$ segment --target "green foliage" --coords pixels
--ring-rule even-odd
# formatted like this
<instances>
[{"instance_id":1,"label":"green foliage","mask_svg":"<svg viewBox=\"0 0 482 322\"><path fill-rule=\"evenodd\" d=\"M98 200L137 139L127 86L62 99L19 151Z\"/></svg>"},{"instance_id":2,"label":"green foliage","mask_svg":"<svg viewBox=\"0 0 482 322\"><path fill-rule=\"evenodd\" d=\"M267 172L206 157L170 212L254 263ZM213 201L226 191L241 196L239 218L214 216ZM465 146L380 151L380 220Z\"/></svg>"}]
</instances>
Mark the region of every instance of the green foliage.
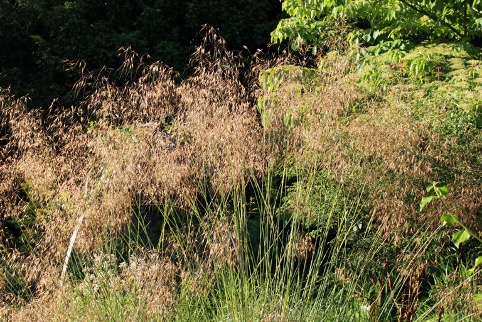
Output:
<instances>
[{"instance_id":1,"label":"green foliage","mask_svg":"<svg viewBox=\"0 0 482 322\"><path fill-rule=\"evenodd\" d=\"M292 40L295 48L305 44L319 46L329 36L333 24L339 21L345 21L349 26L349 41L353 44L362 44L371 45L374 52L386 51L390 49L397 48L404 50L414 44L427 40L432 41L446 40L461 41L467 41L474 40L482 34L482 1L457 0L453 1L431 0L418 1L410 0L352 0L344 1L322 0L285 0L282 7L291 17L282 20L272 35L272 41L281 42L286 39Z\"/></svg>"},{"instance_id":2,"label":"green foliage","mask_svg":"<svg viewBox=\"0 0 482 322\"><path fill-rule=\"evenodd\" d=\"M461 244L466 243L472 238L476 239L480 243L482 244L482 238L465 224L459 217L453 214L444 200L448 193L448 188L445 186L439 186L437 182L433 182L432 185L427 188L427 192L434 191L435 195L428 196L423 198L420 204L420 210L422 210L428 203L434 199L439 199L447 212L439 218L445 227L445 225L456 225L462 228L452 234L452 241L457 248L460 248ZM473 262L470 269L465 270L469 276L475 274L476 270L482 263L482 256L477 256ZM482 298L482 294L473 294L472 301L476 303L479 308L482 307L482 304L479 303Z\"/></svg>"},{"instance_id":3,"label":"green foliage","mask_svg":"<svg viewBox=\"0 0 482 322\"><path fill-rule=\"evenodd\" d=\"M482 79L479 75L481 65L474 47L468 45L450 44L428 44L417 46L408 51L395 49L377 56L367 56L359 63L359 70L362 80L374 83L378 88L382 84L381 88L398 83L409 82L415 82L421 84L427 84L442 81L454 84L458 84L462 89L468 87L471 89L477 87L482 83Z\"/></svg>"},{"instance_id":4,"label":"green foliage","mask_svg":"<svg viewBox=\"0 0 482 322\"><path fill-rule=\"evenodd\" d=\"M321 236L329 231L336 231L343 227L347 229L345 239L346 243L350 243L357 239L359 233L366 228L366 221L363 217L364 194L363 187L358 187L357 183L354 182L342 184L337 182L330 174L318 169L317 171L308 171L300 176L296 182L287 189L287 194L283 199L283 203L278 210L278 215L286 220L294 220L300 222L302 228L308 230L311 237ZM350 217L347 224L347 217L348 213L355 213L359 215L358 218Z\"/></svg>"},{"instance_id":5,"label":"green foliage","mask_svg":"<svg viewBox=\"0 0 482 322\"><path fill-rule=\"evenodd\" d=\"M448 188L445 186L439 186L437 182L433 182L432 185L427 188L427 192L433 191L435 194L423 198L420 205L420 210L423 210L425 206L429 203L434 199L440 200L447 212L446 214L442 215L440 219L444 225L459 225L462 229L457 230L452 236L452 241L458 249L461 244L469 241L469 239L474 238L480 243L482 244L482 238L475 232L471 229L457 216L453 214L444 200L448 193ZM470 275L474 274L476 269L482 262L482 256L478 256L475 260L473 266L466 272ZM473 300L476 301L480 298L480 294L476 294L478 295Z\"/></svg>"}]
</instances>

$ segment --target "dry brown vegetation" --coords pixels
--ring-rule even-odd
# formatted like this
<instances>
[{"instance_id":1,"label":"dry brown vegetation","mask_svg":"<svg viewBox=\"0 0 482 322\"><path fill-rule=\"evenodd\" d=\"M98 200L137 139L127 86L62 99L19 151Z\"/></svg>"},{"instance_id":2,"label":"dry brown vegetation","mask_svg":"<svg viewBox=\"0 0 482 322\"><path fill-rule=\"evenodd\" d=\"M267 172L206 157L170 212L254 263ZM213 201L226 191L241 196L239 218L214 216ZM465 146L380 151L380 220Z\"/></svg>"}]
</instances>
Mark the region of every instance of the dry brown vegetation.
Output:
<instances>
[{"instance_id":1,"label":"dry brown vegetation","mask_svg":"<svg viewBox=\"0 0 482 322\"><path fill-rule=\"evenodd\" d=\"M359 181L367 186L367 203L379 223L386 224L386 231L404 234L426 222L436 224L441 210L435 207L420 217L418 203L428 183L444 175L442 167L460 169L448 183L453 193L449 199L471 224L482 207L482 188L467 154L459 153L453 158L454 142L434 131L434 123L420 116L412 105L413 100L403 98L408 89L393 90L390 100L375 99L357 85L357 76L348 58L338 54L331 54L323 58L315 75L308 78L299 67L274 66L286 70L274 88L260 84L257 93L263 109L259 112L246 88L239 82L238 62L215 34L211 34L193 59L194 73L181 82L172 70L158 63L149 65L135 64L136 56L127 50L125 72L135 71L142 76L120 87L106 79L97 78L93 91L83 104L49 115L27 109L25 100L12 97L6 90L0 93L0 251L9 267L3 267L0 282L0 312L18 320L51 316L53 307L75 307L75 303L66 303L51 295L58 291L62 266L73 231L80 217L82 221L74 248L78 254L100 253L114 233L125 230L133 220L136 202L152 205L172 204L189 213L202 195L223 196L244 188L251 177L259 178L278 167L312 168L329 173L340 183ZM185 270L180 264L155 254L142 254L122 264L111 263L120 274L111 278L93 275L91 283L113 283L113 289L127 288L139 296L146 308L145 317L168 314L177 301L176 287L182 283L192 285L193 292L203 292L213 262L235 265L237 243L229 214L218 213L216 217L205 215L206 221L186 236L186 243L203 249L192 253L188 259L201 263L199 270ZM30 303L19 311L15 308L18 298L7 284L9 274L20 275L32 294L26 297ZM86 291L83 284L67 284L60 291L71 288L77 292ZM86 308L85 319L98 320L95 308ZM183 253L182 247L174 239L169 251ZM300 248L313 250L307 238L300 240ZM11 222L21 223L21 232L14 232ZM85 85L94 78L90 76L80 81Z\"/></svg>"},{"instance_id":2,"label":"dry brown vegetation","mask_svg":"<svg viewBox=\"0 0 482 322\"><path fill-rule=\"evenodd\" d=\"M81 252L101 250L112 232L127 228L132 219L134 202L140 197L142 202L161 205L167 200L174 200L179 208L188 208L207 189L212 195L227 195L230 191L243 187L249 175L259 176L265 169L262 145L262 133L255 108L237 78L234 58L228 56L222 40L213 39L215 46L208 52L198 52L197 61L193 76L176 84L174 72L158 63L143 67L142 75L137 81L119 88L105 79L97 80L96 89L82 105L67 110L60 115L43 117L35 111L27 111L25 102L12 97L6 92L2 92L0 112L2 121L1 206L2 243L8 252L16 248L8 231L2 227L13 217L20 221L32 215L35 222L28 230L38 235L32 250L17 255L22 271L28 271L26 281L35 285L35 295L54 290L59 282L59 271L77 220L84 217L75 244L76 251ZM225 246L223 242L214 233L213 242ZM127 67L137 57L132 54L126 62ZM6 300L3 288L2 303Z\"/></svg>"}]
</instances>

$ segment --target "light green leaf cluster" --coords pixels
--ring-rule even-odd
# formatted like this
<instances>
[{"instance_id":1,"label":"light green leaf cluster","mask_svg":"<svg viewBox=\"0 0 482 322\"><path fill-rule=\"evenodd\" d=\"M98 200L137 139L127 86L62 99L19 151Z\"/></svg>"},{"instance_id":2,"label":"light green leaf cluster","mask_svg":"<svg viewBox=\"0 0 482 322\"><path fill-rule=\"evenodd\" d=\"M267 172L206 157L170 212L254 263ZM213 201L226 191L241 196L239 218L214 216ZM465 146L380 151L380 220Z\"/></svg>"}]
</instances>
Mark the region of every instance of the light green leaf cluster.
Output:
<instances>
[{"instance_id":1,"label":"light green leaf cluster","mask_svg":"<svg viewBox=\"0 0 482 322\"><path fill-rule=\"evenodd\" d=\"M482 67L480 59L474 59L477 55L477 48L469 45L453 44L429 44L425 45L420 45L410 50L400 50L397 46L384 48L380 49L381 44L370 49L379 49L382 53L373 50L359 61L358 67L362 80L372 83L393 84L397 82L409 81L421 84L434 84L434 82L444 82L452 84L460 84L461 88L468 88L473 89L479 86L482 82Z\"/></svg>"},{"instance_id":2,"label":"light green leaf cluster","mask_svg":"<svg viewBox=\"0 0 482 322\"><path fill-rule=\"evenodd\" d=\"M480 0L469 1L463 0L444 1L439 0L298 0L283 0L283 10L290 14L289 18L281 20L276 29L271 35L273 42L281 42L287 39L293 41L292 46L297 48L303 45L320 46L326 37L326 31L336 22L342 21L348 25L350 30L348 40L352 45L361 43L371 46L381 45L386 42L396 42L395 45L403 45L408 42L414 44L420 43L424 41L469 41L482 35L482 4Z\"/></svg>"}]
</instances>

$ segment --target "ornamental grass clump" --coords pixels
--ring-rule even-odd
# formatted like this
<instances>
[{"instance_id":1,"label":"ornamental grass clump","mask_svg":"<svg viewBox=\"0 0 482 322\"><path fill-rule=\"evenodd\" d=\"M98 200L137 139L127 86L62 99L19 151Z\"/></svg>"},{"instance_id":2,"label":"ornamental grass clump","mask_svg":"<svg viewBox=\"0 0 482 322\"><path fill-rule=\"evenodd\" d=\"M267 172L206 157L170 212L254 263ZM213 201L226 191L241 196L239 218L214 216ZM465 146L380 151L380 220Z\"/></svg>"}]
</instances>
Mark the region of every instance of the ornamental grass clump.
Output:
<instances>
[{"instance_id":1,"label":"ornamental grass clump","mask_svg":"<svg viewBox=\"0 0 482 322\"><path fill-rule=\"evenodd\" d=\"M27 282L38 286L33 292L35 296L55 291L70 240L77 223L81 221L73 246L74 254L101 250L115 232L125 231L132 221L134 201L140 196L143 203L160 205L170 201L187 213L205 193L212 197L229 195L234 189L243 189L248 177L261 175L265 170L261 131L255 107L251 104L248 94L238 79L237 59L226 50L224 41L211 31L208 36L211 47L201 48L193 58L193 75L181 81L174 72L161 64L135 65L136 56L127 50L123 73L128 74L133 68L140 72L140 76L120 85L103 76L87 76L79 82L77 90L86 85L85 93L91 91L82 104L58 111L53 108L44 114L34 110L28 111L24 101L15 99L6 92L1 92L1 167L1 224L2 252L6 253L24 245L20 256L31 263ZM220 243L214 234L212 243ZM27 232L34 237L26 241Z\"/></svg>"},{"instance_id":2,"label":"ornamental grass clump","mask_svg":"<svg viewBox=\"0 0 482 322\"><path fill-rule=\"evenodd\" d=\"M4 91L0 92L0 310L9 320L44 319L53 315L58 319L207 320L415 320L422 309L432 317L438 299L457 316L460 299L444 293L453 285L469 284L459 276L442 288L429 284L445 274L439 256L448 256L447 267L463 267L442 241L436 204L420 215L417 203L427 181L440 180L452 185L454 204L464 210L464 222L475 223L481 205L479 109L473 92L455 97L440 84L415 87L404 79L391 87L382 88L357 74L349 57L333 51L318 59L316 68L303 67L291 58L277 62L245 66L213 30L208 30L205 42L191 60L191 75L183 79L162 63L150 63L127 48L121 51L126 61L118 73L85 74L76 86L77 93L86 95L82 103L66 109L53 106L45 112L27 108L26 102Z\"/></svg>"}]
</instances>

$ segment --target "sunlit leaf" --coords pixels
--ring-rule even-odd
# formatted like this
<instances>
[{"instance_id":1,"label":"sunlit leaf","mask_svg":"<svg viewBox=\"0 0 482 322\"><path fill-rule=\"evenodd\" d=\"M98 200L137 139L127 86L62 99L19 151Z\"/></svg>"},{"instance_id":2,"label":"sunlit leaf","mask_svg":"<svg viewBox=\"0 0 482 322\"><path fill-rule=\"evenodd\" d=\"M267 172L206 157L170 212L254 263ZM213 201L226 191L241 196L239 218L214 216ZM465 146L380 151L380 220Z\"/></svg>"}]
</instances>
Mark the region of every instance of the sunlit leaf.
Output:
<instances>
[{"instance_id":1,"label":"sunlit leaf","mask_svg":"<svg viewBox=\"0 0 482 322\"><path fill-rule=\"evenodd\" d=\"M437 182L433 182L432 185L428 186L426 189L427 192L429 192L434 189L434 187L439 183Z\"/></svg>"},{"instance_id":2,"label":"sunlit leaf","mask_svg":"<svg viewBox=\"0 0 482 322\"><path fill-rule=\"evenodd\" d=\"M443 187L438 187L436 188L438 192L441 192L439 193L443 196L446 196L448 193L448 188L445 186L441 186Z\"/></svg>"},{"instance_id":3,"label":"sunlit leaf","mask_svg":"<svg viewBox=\"0 0 482 322\"><path fill-rule=\"evenodd\" d=\"M470 269L468 271L469 274L473 274L474 273L476 268L481 264L482 264L482 256L479 256L475 261L474 266Z\"/></svg>"},{"instance_id":4,"label":"sunlit leaf","mask_svg":"<svg viewBox=\"0 0 482 322\"><path fill-rule=\"evenodd\" d=\"M432 199L436 197L437 196L426 196L428 197L423 197L420 204L420 210L421 212L424 208Z\"/></svg>"},{"instance_id":5,"label":"sunlit leaf","mask_svg":"<svg viewBox=\"0 0 482 322\"><path fill-rule=\"evenodd\" d=\"M380 33L380 31L379 30L375 30L373 33L373 39L377 40L375 39L378 38L378 37Z\"/></svg>"},{"instance_id":6,"label":"sunlit leaf","mask_svg":"<svg viewBox=\"0 0 482 322\"><path fill-rule=\"evenodd\" d=\"M450 213L448 213L443 215L442 215L440 219L443 224L446 225L451 225L459 222L458 217Z\"/></svg>"},{"instance_id":7,"label":"sunlit leaf","mask_svg":"<svg viewBox=\"0 0 482 322\"><path fill-rule=\"evenodd\" d=\"M457 232L452 235L452 240L456 246L458 248L461 243L465 242L470 239L470 235L471 236L468 230L466 229Z\"/></svg>"}]
</instances>

